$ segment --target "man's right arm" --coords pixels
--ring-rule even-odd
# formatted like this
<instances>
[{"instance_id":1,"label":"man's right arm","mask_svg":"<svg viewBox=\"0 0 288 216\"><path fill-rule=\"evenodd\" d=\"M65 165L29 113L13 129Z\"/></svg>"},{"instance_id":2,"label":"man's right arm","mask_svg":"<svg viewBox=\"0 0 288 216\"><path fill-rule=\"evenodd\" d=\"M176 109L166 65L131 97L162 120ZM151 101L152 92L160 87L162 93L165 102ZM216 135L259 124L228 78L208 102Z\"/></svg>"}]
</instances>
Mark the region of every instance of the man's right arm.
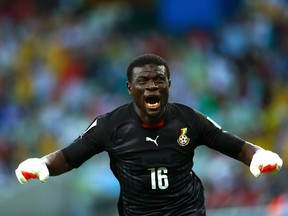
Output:
<instances>
[{"instance_id":1,"label":"man's right arm","mask_svg":"<svg viewBox=\"0 0 288 216\"><path fill-rule=\"evenodd\" d=\"M85 132L80 136L73 141L70 145L60 150L55 151L40 158L30 158L20 163L18 167L15 171L18 180L21 184L25 184L30 179L38 179L42 182L46 182L50 176L56 176L62 174L80 166L86 161L96 154L101 152L105 150L104 145L100 144L105 142L102 134L107 134L107 127L102 121L98 121L98 119L95 119Z\"/></svg>"},{"instance_id":2,"label":"man's right arm","mask_svg":"<svg viewBox=\"0 0 288 216\"><path fill-rule=\"evenodd\" d=\"M62 174L71 170L72 169L67 162L61 150L58 150L45 156L41 158L46 165L49 171L51 177L52 176L56 176Z\"/></svg>"},{"instance_id":3,"label":"man's right arm","mask_svg":"<svg viewBox=\"0 0 288 216\"><path fill-rule=\"evenodd\" d=\"M24 184L28 182L28 180L33 179L38 179L42 182L46 182L48 180L49 176L55 176L70 171L72 168L67 162L61 150L57 150L57 151L51 153L41 158L30 158L26 160L19 164L18 168L15 171L18 181L22 184Z\"/></svg>"}]
</instances>

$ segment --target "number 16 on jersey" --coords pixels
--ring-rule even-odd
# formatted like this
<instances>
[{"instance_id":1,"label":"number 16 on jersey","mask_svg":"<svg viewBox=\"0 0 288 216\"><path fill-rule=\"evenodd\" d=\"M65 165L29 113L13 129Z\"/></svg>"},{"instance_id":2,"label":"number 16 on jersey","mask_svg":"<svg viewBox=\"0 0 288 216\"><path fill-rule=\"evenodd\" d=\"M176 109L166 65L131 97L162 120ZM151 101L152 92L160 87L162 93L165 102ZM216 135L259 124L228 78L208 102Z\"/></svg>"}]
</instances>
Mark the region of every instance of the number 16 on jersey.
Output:
<instances>
[{"instance_id":1,"label":"number 16 on jersey","mask_svg":"<svg viewBox=\"0 0 288 216\"><path fill-rule=\"evenodd\" d=\"M149 168L148 170L150 171L151 179L151 188L154 190L158 188L162 190L164 190L168 188L169 184L168 177L167 175L168 171L166 167L161 167L157 168Z\"/></svg>"}]
</instances>

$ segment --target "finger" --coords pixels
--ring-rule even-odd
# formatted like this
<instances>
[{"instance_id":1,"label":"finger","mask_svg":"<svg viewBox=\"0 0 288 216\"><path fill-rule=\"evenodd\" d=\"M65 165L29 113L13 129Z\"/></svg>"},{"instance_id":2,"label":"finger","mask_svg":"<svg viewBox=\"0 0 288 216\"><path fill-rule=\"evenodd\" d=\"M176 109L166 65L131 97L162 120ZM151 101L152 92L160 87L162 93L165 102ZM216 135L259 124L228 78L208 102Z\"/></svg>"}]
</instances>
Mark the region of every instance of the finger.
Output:
<instances>
[{"instance_id":1,"label":"finger","mask_svg":"<svg viewBox=\"0 0 288 216\"><path fill-rule=\"evenodd\" d=\"M258 166L252 166L250 167L250 171L255 177L259 177L261 173L261 172Z\"/></svg>"},{"instance_id":2,"label":"finger","mask_svg":"<svg viewBox=\"0 0 288 216\"><path fill-rule=\"evenodd\" d=\"M44 183L45 182L48 180L49 176L49 172L47 168L46 167L42 169L39 173L39 180Z\"/></svg>"},{"instance_id":3,"label":"finger","mask_svg":"<svg viewBox=\"0 0 288 216\"><path fill-rule=\"evenodd\" d=\"M36 179L37 177L37 175L33 173L24 171L21 171L22 175L24 176L26 180L32 179Z\"/></svg>"},{"instance_id":4,"label":"finger","mask_svg":"<svg viewBox=\"0 0 288 216\"><path fill-rule=\"evenodd\" d=\"M259 168L261 173L270 173L276 170L277 168L277 163L273 164L271 164L264 166L260 166Z\"/></svg>"},{"instance_id":5,"label":"finger","mask_svg":"<svg viewBox=\"0 0 288 216\"><path fill-rule=\"evenodd\" d=\"M16 169L15 172L17 178L20 183L23 184L27 183L27 179L24 177L19 169Z\"/></svg>"},{"instance_id":6,"label":"finger","mask_svg":"<svg viewBox=\"0 0 288 216\"><path fill-rule=\"evenodd\" d=\"M283 164L283 160L277 155L278 156L277 159L277 169L278 171L282 168Z\"/></svg>"},{"instance_id":7,"label":"finger","mask_svg":"<svg viewBox=\"0 0 288 216\"><path fill-rule=\"evenodd\" d=\"M267 163L262 164L262 166L260 170L264 173L265 172L275 172L279 171L282 167L283 163L283 161L279 156L279 155L269 151L266 152L270 154L267 154L267 158L269 158L270 159L265 162Z\"/></svg>"}]
</instances>

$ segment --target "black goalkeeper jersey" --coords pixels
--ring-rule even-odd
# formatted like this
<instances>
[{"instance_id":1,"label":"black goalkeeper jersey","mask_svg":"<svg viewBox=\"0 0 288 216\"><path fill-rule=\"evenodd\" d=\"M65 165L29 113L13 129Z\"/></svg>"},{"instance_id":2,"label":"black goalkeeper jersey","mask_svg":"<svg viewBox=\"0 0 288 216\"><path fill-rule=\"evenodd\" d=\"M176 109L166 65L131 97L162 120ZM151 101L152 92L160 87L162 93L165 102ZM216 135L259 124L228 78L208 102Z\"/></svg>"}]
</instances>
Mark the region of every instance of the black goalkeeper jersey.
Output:
<instances>
[{"instance_id":1,"label":"black goalkeeper jersey","mask_svg":"<svg viewBox=\"0 0 288 216\"><path fill-rule=\"evenodd\" d=\"M154 215L175 215L179 216L186 215L205 215L204 194L202 183L192 170L194 151L197 146L204 145L221 152L233 158L237 157L245 141L236 136L224 131L206 116L195 110L187 106L175 103L168 103L165 116L162 124L152 126L142 125L134 110L133 103L122 106L107 114L97 117L83 134L76 139L72 144L62 150L64 156L68 163L74 168L78 167L90 158L96 154L104 151L108 152L110 159L110 166L113 173L120 183L120 195L118 205L119 215L143 215L147 216Z\"/></svg>"}]
</instances>

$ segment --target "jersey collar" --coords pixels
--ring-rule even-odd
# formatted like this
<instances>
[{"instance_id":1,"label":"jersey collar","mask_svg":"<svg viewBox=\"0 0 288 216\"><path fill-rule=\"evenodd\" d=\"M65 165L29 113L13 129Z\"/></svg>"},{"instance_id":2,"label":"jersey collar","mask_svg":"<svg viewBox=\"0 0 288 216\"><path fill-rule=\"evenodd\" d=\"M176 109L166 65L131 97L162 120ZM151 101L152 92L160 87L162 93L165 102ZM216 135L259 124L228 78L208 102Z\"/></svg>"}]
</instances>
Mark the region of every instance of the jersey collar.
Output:
<instances>
[{"instance_id":1,"label":"jersey collar","mask_svg":"<svg viewBox=\"0 0 288 216\"><path fill-rule=\"evenodd\" d=\"M143 124L142 122L141 126L144 128L148 128L149 129L154 128L158 128L164 125L164 120L162 120L158 122L153 124Z\"/></svg>"}]
</instances>

